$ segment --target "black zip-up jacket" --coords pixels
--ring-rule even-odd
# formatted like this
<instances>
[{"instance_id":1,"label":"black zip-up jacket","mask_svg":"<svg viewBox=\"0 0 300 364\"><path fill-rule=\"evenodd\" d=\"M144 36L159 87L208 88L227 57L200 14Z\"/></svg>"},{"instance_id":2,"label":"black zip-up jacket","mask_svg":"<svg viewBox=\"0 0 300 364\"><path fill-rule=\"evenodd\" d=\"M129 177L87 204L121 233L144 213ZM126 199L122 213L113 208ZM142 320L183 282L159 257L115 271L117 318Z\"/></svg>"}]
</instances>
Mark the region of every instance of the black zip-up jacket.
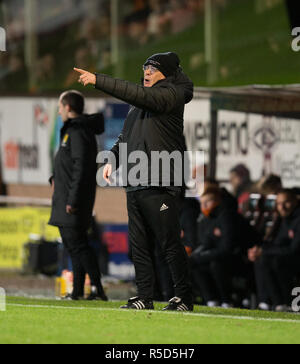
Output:
<instances>
[{"instance_id":1,"label":"black zip-up jacket","mask_svg":"<svg viewBox=\"0 0 300 364\"><path fill-rule=\"evenodd\" d=\"M272 242L266 242L263 246L263 254L269 256L294 256L296 255L300 257L300 207L298 207L289 217L282 219L276 236Z\"/></svg>"},{"instance_id":2,"label":"black zip-up jacket","mask_svg":"<svg viewBox=\"0 0 300 364\"><path fill-rule=\"evenodd\" d=\"M254 246L258 242L260 238L253 228L249 224L245 218L241 215L226 202L224 202L214 210L210 217L202 219L198 224L198 238L201 240L200 245L194 252L192 256L197 263L206 263L218 259L225 259L231 256L236 255L240 256L246 253L250 247Z\"/></svg>"},{"instance_id":3,"label":"black zip-up jacket","mask_svg":"<svg viewBox=\"0 0 300 364\"><path fill-rule=\"evenodd\" d=\"M77 118L68 120L61 130L61 144L59 149L55 158L53 179L55 188L53 197L51 218L48 224L60 227L73 227L86 228L90 226L95 198L97 165L96 163L97 151L97 145L95 136L104 132L104 119L102 114L96 114L91 116L83 115ZM72 215L66 213L66 208L67 204L78 210Z\"/></svg>"},{"instance_id":4,"label":"black zip-up jacket","mask_svg":"<svg viewBox=\"0 0 300 364\"><path fill-rule=\"evenodd\" d=\"M184 126L183 118L185 105L191 101L193 97L193 84L180 68L174 75L158 82L150 88L144 86L113 78L109 76L98 74L96 76L96 88L114 97L132 105L132 107L125 121L122 132L119 136L118 140L111 150L116 159L116 169L122 162L125 155L120 155L120 143L127 143L127 159L132 151L141 151L146 153L149 161L151 157L151 152L155 151L160 152L165 151L171 153L178 150L182 157L185 150L185 144L183 132ZM141 179L141 185L146 186L167 186L166 181L170 180L170 186L174 186L174 163L170 164L170 173L165 174L165 171L160 167L158 174L151 179L150 164L148 166L143 164L143 170L148 172L148 178ZM128 174L135 163L127 163L127 168ZM131 186L128 182L125 186Z\"/></svg>"}]
</instances>

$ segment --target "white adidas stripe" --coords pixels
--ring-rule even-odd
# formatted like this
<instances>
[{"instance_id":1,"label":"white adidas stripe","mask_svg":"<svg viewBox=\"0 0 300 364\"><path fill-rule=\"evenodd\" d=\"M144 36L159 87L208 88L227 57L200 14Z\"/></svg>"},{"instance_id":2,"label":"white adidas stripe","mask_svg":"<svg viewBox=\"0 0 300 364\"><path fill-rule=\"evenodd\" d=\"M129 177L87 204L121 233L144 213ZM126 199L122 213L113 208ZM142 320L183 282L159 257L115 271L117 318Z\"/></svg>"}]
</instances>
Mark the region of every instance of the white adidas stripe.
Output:
<instances>
[{"instance_id":1,"label":"white adidas stripe","mask_svg":"<svg viewBox=\"0 0 300 364\"><path fill-rule=\"evenodd\" d=\"M141 301L137 301L133 303L133 307L134 306L139 310L145 309L145 306L143 302Z\"/></svg>"},{"instance_id":2,"label":"white adidas stripe","mask_svg":"<svg viewBox=\"0 0 300 364\"><path fill-rule=\"evenodd\" d=\"M236 320L256 321L275 322L287 323L300 324L300 320L286 319L261 318L257 317L249 316L239 316L210 314L187 312L166 311L144 310L140 313L150 312L154 314L171 315L176 315L179 317L191 317L216 318ZM7 303L6 307L34 308L43 309L53 309L72 310L85 311L112 312L121 312L132 313L132 310L126 310L111 308L82 307L60 306L39 305L35 305L17 304ZM7 313L7 311L1 313L0 311L0 316ZM291 316L294 314L290 314Z\"/></svg>"},{"instance_id":3,"label":"white adidas stripe","mask_svg":"<svg viewBox=\"0 0 300 364\"><path fill-rule=\"evenodd\" d=\"M163 204L160 209L161 212L169 209L169 207L165 204Z\"/></svg>"},{"instance_id":4,"label":"white adidas stripe","mask_svg":"<svg viewBox=\"0 0 300 364\"><path fill-rule=\"evenodd\" d=\"M135 307L138 309L141 309L141 306L139 302L137 301L138 302L134 302L133 305Z\"/></svg>"},{"instance_id":5,"label":"white adidas stripe","mask_svg":"<svg viewBox=\"0 0 300 364\"><path fill-rule=\"evenodd\" d=\"M183 303L180 305L179 305L177 309L181 311L189 311L188 307Z\"/></svg>"}]
</instances>

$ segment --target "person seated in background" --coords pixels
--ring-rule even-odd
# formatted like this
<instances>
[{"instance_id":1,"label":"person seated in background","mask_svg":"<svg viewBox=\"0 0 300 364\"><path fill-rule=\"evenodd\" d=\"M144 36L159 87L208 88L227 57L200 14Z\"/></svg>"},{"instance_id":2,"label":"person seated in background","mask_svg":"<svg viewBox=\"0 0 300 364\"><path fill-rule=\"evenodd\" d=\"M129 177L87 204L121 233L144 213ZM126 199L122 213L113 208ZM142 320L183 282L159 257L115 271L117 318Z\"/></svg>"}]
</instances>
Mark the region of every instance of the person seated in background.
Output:
<instances>
[{"instance_id":1,"label":"person seated in background","mask_svg":"<svg viewBox=\"0 0 300 364\"><path fill-rule=\"evenodd\" d=\"M230 172L230 181L233 191L235 197L237 198L239 211L240 213L244 214L245 208L248 204L248 202L252 186L250 172L248 168L244 164L240 164L232 168Z\"/></svg>"},{"instance_id":2,"label":"person seated in background","mask_svg":"<svg viewBox=\"0 0 300 364\"><path fill-rule=\"evenodd\" d=\"M273 228L273 234L270 234L269 239L264 242L262 246L256 246L249 250L248 255L250 261L254 262L258 269L255 270L256 278L257 282L265 282L265 286L271 304L277 312L287 311L292 299L291 293L293 286L293 279L300 271L300 208L297 196L293 190L283 189L278 194L276 204L278 212L280 216L280 220ZM270 303L263 301L259 296L260 302L259 308L267 310L271 308Z\"/></svg>"},{"instance_id":3,"label":"person seated in background","mask_svg":"<svg viewBox=\"0 0 300 364\"><path fill-rule=\"evenodd\" d=\"M201 241L200 245L192 254L190 258L191 266L193 272L194 284L199 288L206 303L209 307L214 307L221 303L224 308L232 307L231 294L231 286L233 262L235 253L238 247L238 226L236 217L238 214L236 210L226 204L222 199L222 193L220 189L216 187L206 188L201 198L201 210L204 217L201 222L201 230L198 237Z\"/></svg>"},{"instance_id":4,"label":"person seated in background","mask_svg":"<svg viewBox=\"0 0 300 364\"><path fill-rule=\"evenodd\" d=\"M197 239L197 224L199 217L201 214L201 203L199 197L190 197L187 192L183 199L182 208L180 216L180 220L182 232L182 239L183 243L186 248L187 253L190 257L191 252L198 246ZM204 182L203 189L204 191L210 188L219 188L222 196L222 202L233 209L238 210L238 206L237 199L225 188L219 186L219 182L213 178L205 177ZM207 172L207 166L204 167L204 171L201 170L203 167L199 167L198 174L203 172L205 176ZM196 169L193 173L193 178L196 178Z\"/></svg>"},{"instance_id":5,"label":"person seated in background","mask_svg":"<svg viewBox=\"0 0 300 364\"><path fill-rule=\"evenodd\" d=\"M250 195L248 210L246 216L250 223L261 237L259 245L261 245L261 242L271 240L277 225L279 217L276 207L276 201L278 192L282 189L282 182L280 176L271 174L261 178L260 180L253 189L254 193ZM261 260L259 260L253 264L253 269L256 282L255 282L258 307L261 310L270 310L270 300L264 276L261 272L263 268L261 264ZM257 250L258 246L255 246L249 253L250 258L249 262L252 262L252 256Z\"/></svg>"},{"instance_id":6,"label":"person seated in background","mask_svg":"<svg viewBox=\"0 0 300 364\"><path fill-rule=\"evenodd\" d=\"M281 177L277 175L273 174L269 174L269 175L262 177L260 181L258 182L257 187L257 192L261 194L261 195L265 197L269 195L277 195L279 191L281 191L283 187Z\"/></svg>"},{"instance_id":7,"label":"person seated in background","mask_svg":"<svg viewBox=\"0 0 300 364\"><path fill-rule=\"evenodd\" d=\"M261 235L263 240L265 236L267 236L277 218L276 203L276 198L279 191L282 190L282 184L281 177L273 174L262 177L259 182L252 188L254 193L250 194L249 202L245 216L255 228Z\"/></svg>"},{"instance_id":8,"label":"person seated in background","mask_svg":"<svg viewBox=\"0 0 300 364\"><path fill-rule=\"evenodd\" d=\"M220 185L218 181L212 178L206 177L204 181L204 190L206 190L209 188L220 188L221 193L222 195L222 199L223 203L235 210L237 211L238 209L238 202L236 198L224 187L220 187Z\"/></svg>"}]
</instances>

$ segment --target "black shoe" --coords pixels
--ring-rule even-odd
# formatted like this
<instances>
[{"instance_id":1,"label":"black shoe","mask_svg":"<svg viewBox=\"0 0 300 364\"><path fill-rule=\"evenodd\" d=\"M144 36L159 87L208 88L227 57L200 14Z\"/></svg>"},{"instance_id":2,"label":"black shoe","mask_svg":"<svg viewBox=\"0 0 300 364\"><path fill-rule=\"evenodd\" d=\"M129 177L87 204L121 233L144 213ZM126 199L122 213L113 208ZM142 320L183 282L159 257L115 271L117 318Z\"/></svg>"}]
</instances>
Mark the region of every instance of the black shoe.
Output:
<instances>
[{"instance_id":1,"label":"black shoe","mask_svg":"<svg viewBox=\"0 0 300 364\"><path fill-rule=\"evenodd\" d=\"M188 304L184 302L181 298L175 297L169 301L168 307L167 305L163 310L164 311L182 311L180 312L187 311L193 311L193 304Z\"/></svg>"},{"instance_id":2,"label":"black shoe","mask_svg":"<svg viewBox=\"0 0 300 364\"><path fill-rule=\"evenodd\" d=\"M83 300L83 297L81 296L76 296L72 294L67 294L66 296L61 298L61 300L70 301L76 301Z\"/></svg>"},{"instance_id":3,"label":"black shoe","mask_svg":"<svg viewBox=\"0 0 300 364\"><path fill-rule=\"evenodd\" d=\"M89 301L94 301L98 300L107 302L108 300L108 298L105 294L105 293L100 294L96 293L92 293L85 299Z\"/></svg>"},{"instance_id":4,"label":"black shoe","mask_svg":"<svg viewBox=\"0 0 300 364\"><path fill-rule=\"evenodd\" d=\"M127 309L144 310L154 310L154 306L152 301L146 301L138 297L134 297L134 298L129 299L127 304L123 306L119 307L122 309Z\"/></svg>"},{"instance_id":5,"label":"black shoe","mask_svg":"<svg viewBox=\"0 0 300 364\"><path fill-rule=\"evenodd\" d=\"M91 293L87 298L88 301L92 301L99 300L108 302L108 298L105 293L102 287L98 289L94 286L92 286L91 289Z\"/></svg>"}]
</instances>

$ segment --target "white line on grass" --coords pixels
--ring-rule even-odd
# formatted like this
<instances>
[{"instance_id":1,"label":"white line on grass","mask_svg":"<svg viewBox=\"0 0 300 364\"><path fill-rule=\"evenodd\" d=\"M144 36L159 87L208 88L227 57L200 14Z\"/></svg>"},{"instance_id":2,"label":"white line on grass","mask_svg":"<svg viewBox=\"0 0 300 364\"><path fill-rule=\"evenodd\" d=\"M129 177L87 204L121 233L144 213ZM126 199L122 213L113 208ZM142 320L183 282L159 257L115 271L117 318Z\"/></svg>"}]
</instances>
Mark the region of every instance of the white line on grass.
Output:
<instances>
[{"instance_id":1,"label":"white line on grass","mask_svg":"<svg viewBox=\"0 0 300 364\"><path fill-rule=\"evenodd\" d=\"M231 319L238 320L261 321L271 322L290 323L296 323L300 324L300 320L263 318L247 316L241 316L225 315L213 314L195 313L167 311L143 310L131 310L112 308L107 308L85 307L60 306L37 305L15 304L8 303L7 306L21 307L26 308L32 308L55 309L80 310L90 310L103 312L107 311L120 312L129 312L131 313L136 312L140 312L156 314L184 316L197 317L214 318Z\"/></svg>"}]
</instances>

